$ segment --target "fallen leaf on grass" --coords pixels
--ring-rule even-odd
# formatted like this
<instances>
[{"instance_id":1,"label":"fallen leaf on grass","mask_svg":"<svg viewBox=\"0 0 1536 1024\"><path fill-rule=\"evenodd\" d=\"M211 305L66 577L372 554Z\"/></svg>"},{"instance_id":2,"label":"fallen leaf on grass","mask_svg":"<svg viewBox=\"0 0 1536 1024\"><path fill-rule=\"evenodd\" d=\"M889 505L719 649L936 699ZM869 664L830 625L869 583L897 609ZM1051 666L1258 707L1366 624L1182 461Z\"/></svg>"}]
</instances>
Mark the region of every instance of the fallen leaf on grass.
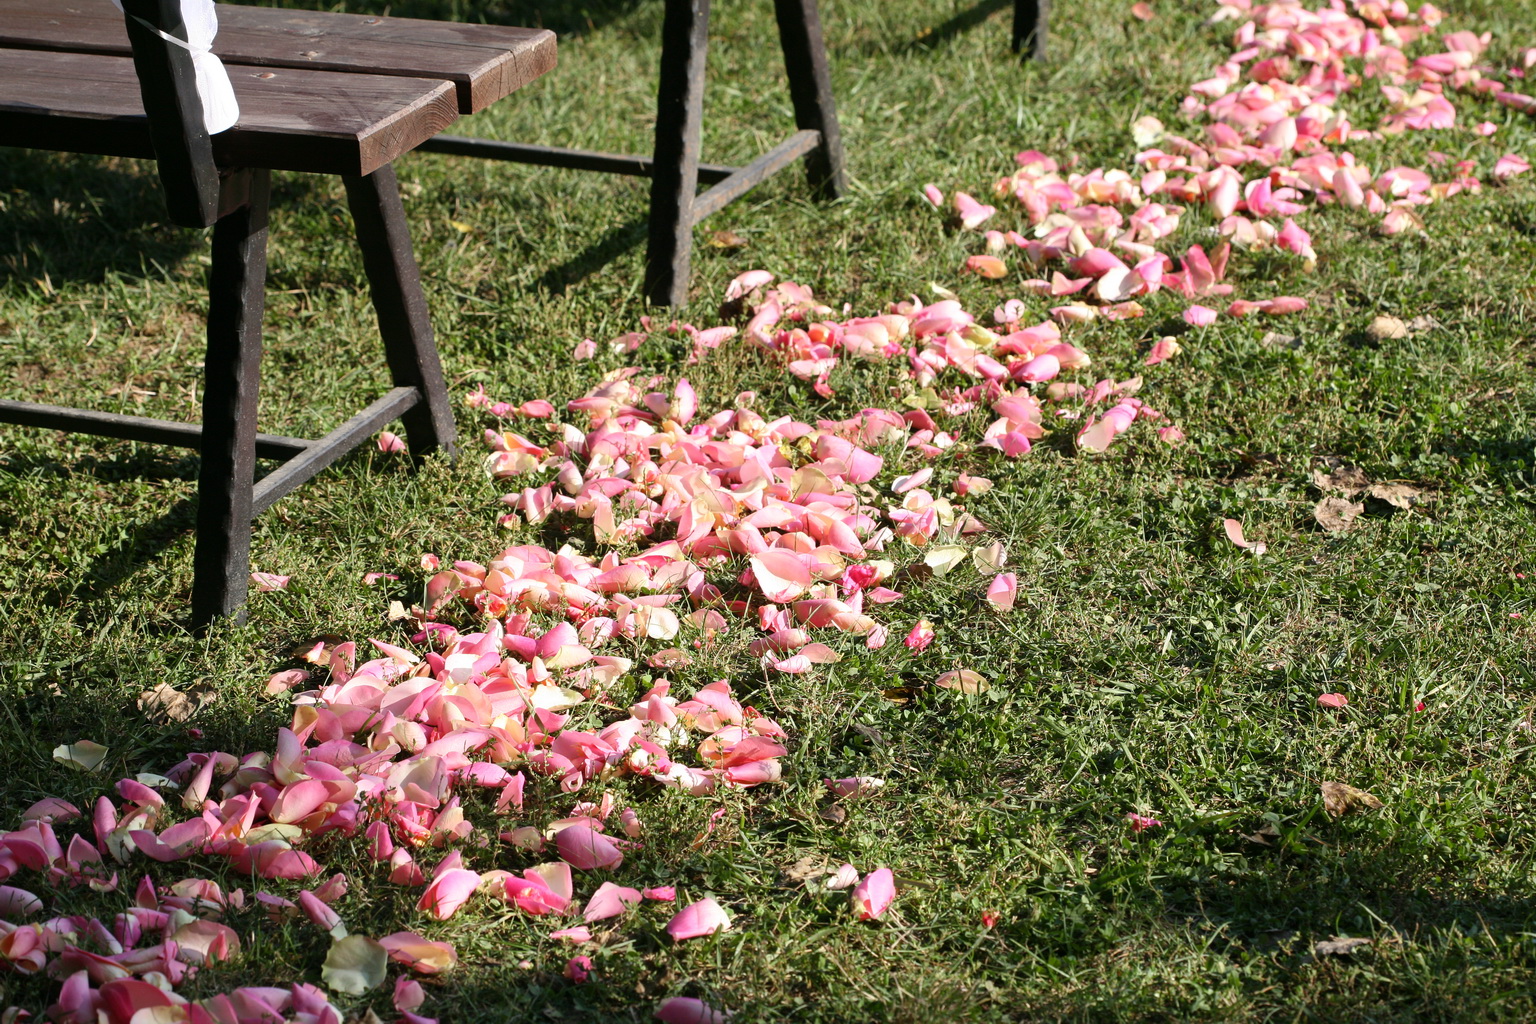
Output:
<instances>
[{"instance_id":1,"label":"fallen leaf on grass","mask_svg":"<svg viewBox=\"0 0 1536 1024\"><path fill-rule=\"evenodd\" d=\"M1314 506L1313 517L1326 532L1342 532L1352 527L1356 518L1364 511L1364 504L1356 502L1351 502L1344 498L1330 496L1322 499Z\"/></svg>"},{"instance_id":2,"label":"fallen leaf on grass","mask_svg":"<svg viewBox=\"0 0 1536 1024\"><path fill-rule=\"evenodd\" d=\"M803 881L809 878L820 877L825 874L822 858L815 855L809 855L798 860L782 870L785 878L791 881Z\"/></svg>"},{"instance_id":3,"label":"fallen leaf on grass","mask_svg":"<svg viewBox=\"0 0 1536 1024\"><path fill-rule=\"evenodd\" d=\"M1410 329L1405 322L1398 318L1390 316L1376 316L1366 328L1366 335L1376 341L1401 339L1407 337Z\"/></svg>"},{"instance_id":4,"label":"fallen leaf on grass","mask_svg":"<svg viewBox=\"0 0 1536 1024\"><path fill-rule=\"evenodd\" d=\"M1334 938L1316 943L1313 948L1314 955L1318 957L1331 956L1349 955L1359 949L1370 946L1372 940L1365 938L1353 938L1346 936L1335 936Z\"/></svg>"},{"instance_id":5,"label":"fallen leaf on grass","mask_svg":"<svg viewBox=\"0 0 1536 1024\"><path fill-rule=\"evenodd\" d=\"M1260 340L1261 346L1272 350L1280 349L1299 350L1303 347L1302 341L1295 335L1272 332L1267 332Z\"/></svg>"},{"instance_id":6,"label":"fallen leaf on grass","mask_svg":"<svg viewBox=\"0 0 1536 1024\"><path fill-rule=\"evenodd\" d=\"M1361 811L1379 809L1384 806L1383 802L1370 793L1358 788L1341 782L1325 781L1321 785L1321 792L1325 811L1333 818L1338 818Z\"/></svg>"},{"instance_id":7,"label":"fallen leaf on grass","mask_svg":"<svg viewBox=\"0 0 1536 1024\"><path fill-rule=\"evenodd\" d=\"M1432 316L1422 315L1415 318L1408 323L1408 326L1411 331L1417 333L1439 328L1443 325Z\"/></svg>"},{"instance_id":8,"label":"fallen leaf on grass","mask_svg":"<svg viewBox=\"0 0 1536 1024\"><path fill-rule=\"evenodd\" d=\"M987 692L989 685L985 677L971 670L957 670L943 673L935 681L936 686L968 695L977 695Z\"/></svg>"},{"instance_id":9,"label":"fallen leaf on grass","mask_svg":"<svg viewBox=\"0 0 1536 1024\"><path fill-rule=\"evenodd\" d=\"M1371 482L1362 470L1355 466L1337 465L1331 467L1326 472L1321 466L1312 470L1311 479L1314 486L1325 493L1335 493L1351 497L1371 487Z\"/></svg>"},{"instance_id":10,"label":"fallen leaf on grass","mask_svg":"<svg viewBox=\"0 0 1536 1024\"><path fill-rule=\"evenodd\" d=\"M1390 484L1378 483L1370 486L1367 492L1369 496L1385 502L1397 508L1406 510L1411 508L1414 504L1421 500L1422 491L1418 488L1407 484Z\"/></svg>"},{"instance_id":11,"label":"fallen leaf on grass","mask_svg":"<svg viewBox=\"0 0 1536 1024\"><path fill-rule=\"evenodd\" d=\"M137 705L150 719L163 723L182 723L190 719L210 695L204 688L193 692L192 696L177 690L169 684L162 682L152 689L141 692Z\"/></svg>"},{"instance_id":12,"label":"fallen leaf on grass","mask_svg":"<svg viewBox=\"0 0 1536 1024\"><path fill-rule=\"evenodd\" d=\"M709 238L708 243L711 247L724 250L735 250L745 247L747 243L745 238L729 230L719 230L712 233Z\"/></svg>"}]
</instances>

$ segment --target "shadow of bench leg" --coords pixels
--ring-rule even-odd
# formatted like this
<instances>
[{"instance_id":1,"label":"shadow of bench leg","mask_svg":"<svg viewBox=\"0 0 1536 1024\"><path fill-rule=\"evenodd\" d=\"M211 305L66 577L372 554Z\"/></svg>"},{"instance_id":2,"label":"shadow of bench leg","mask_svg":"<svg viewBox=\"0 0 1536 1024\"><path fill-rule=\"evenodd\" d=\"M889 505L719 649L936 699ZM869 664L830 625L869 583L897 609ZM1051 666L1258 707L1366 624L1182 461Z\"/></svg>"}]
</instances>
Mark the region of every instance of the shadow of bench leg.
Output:
<instances>
[{"instance_id":1,"label":"shadow of bench leg","mask_svg":"<svg viewBox=\"0 0 1536 1024\"><path fill-rule=\"evenodd\" d=\"M1015 0L1015 5L1012 38L1012 50L1016 53L1022 53L1025 59L1041 61L1046 58L1050 0Z\"/></svg>"},{"instance_id":2,"label":"shadow of bench leg","mask_svg":"<svg viewBox=\"0 0 1536 1024\"><path fill-rule=\"evenodd\" d=\"M388 164L367 177L344 176L347 195L394 386L418 388L423 400L402 416L410 451L417 460L436 449L455 456L455 429L451 399L447 393L430 319L393 166Z\"/></svg>"},{"instance_id":3,"label":"shadow of bench leg","mask_svg":"<svg viewBox=\"0 0 1536 1024\"><path fill-rule=\"evenodd\" d=\"M821 132L821 144L805 156L809 184L818 198L835 199L846 192L844 157L819 15L817 0L775 0L775 7L797 127Z\"/></svg>"},{"instance_id":4,"label":"shadow of bench leg","mask_svg":"<svg viewBox=\"0 0 1536 1024\"><path fill-rule=\"evenodd\" d=\"M250 170L249 204L223 216L214 226L211 269L192 602L192 624L200 627L219 617L232 615L241 621L248 588L257 415L266 260L269 172Z\"/></svg>"},{"instance_id":5,"label":"shadow of bench leg","mask_svg":"<svg viewBox=\"0 0 1536 1024\"><path fill-rule=\"evenodd\" d=\"M647 300L654 305L677 306L687 302L693 225L693 201L697 188L703 90L708 36L709 0L667 0L664 23L651 196L645 289Z\"/></svg>"}]
</instances>

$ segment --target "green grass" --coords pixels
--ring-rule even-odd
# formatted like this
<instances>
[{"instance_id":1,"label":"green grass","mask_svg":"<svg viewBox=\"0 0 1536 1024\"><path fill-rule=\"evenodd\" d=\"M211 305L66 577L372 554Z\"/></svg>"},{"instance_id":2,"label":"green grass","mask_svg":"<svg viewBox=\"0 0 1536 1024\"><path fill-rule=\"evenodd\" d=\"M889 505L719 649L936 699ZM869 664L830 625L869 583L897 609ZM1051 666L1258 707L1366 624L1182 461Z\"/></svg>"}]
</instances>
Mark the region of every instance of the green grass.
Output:
<instances>
[{"instance_id":1,"label":"green grass","mask_svg":"<svg viewBox=\"0 0 1536 1024\"><path fill-rule=\"evenodd\" d=\"M1428 235L1383 239L1343 210L1308 217L1321 259L1310 276L1289 259L1233 258L1241 296L1309 295L1312 310L1280 322L1231 321L1185 336L1182 356L1148 371L1144 397L1184 427L1190 442L1173 449L1136 429L1097 459L1046 443L1022 460L968 458L1000 485L972 507L1007 542L1020 582L1019 611L1000 619L977 606L985 580L968 567L916 588L886 615L901 631L924 615L939 637L922 657L840 641L847 660L807 677L769 680L732 644L673 676L686 688L723 675L793 733L784 785L701 801L620 784L645 815L647 838L614 879L716 897L738 917L725 936L672 946L656 907L625 921L595 954L594 982L571 986L548 923L482 904L441 926L425 922L350 842L330 839L315 856L354 880L341 914L370 935L410 926L457 943L465 966L429 985L427 1012L451 1021L645 1019L664 995L700 995L748 1020L1528 1020L1536 1018L1536 904L1530 714L1536 695L1536 290L1536 190L1520 181L1427 209ZM196 459L182 452L15 428L0 428L0 825L45 794L87 803L122 774L166 769L190 749L262 750L291 712L263 683L316 634L400 639L383 614L389 599L417 600L421 552L481 560L525 536L497 529L501 487L484 478L469 414L465 459L418 473L365 449L282 502L256 525L255 567L294 575L289 593L252 596L250 623L195 637L185 627ZM793 172L766 184L698 231L690 320L706 326L730 276L761 265L863 313L939 282L981 312L1018 293L1017 280L960 279L976 238L947 232L917 195L926 181L983 195L1023 147L1124 167L1136 116L1173 118L1181 92L1225 51L1200 2L1162 2L1144 25L1118 0L1059 6L1050 65L1020 68L1007 54L1007 11L910 0L825 0L823 11L853 183L847 200L819 206ZM0 150L0 395L191 420L198 413L206 242L165 224L156 181L146 164ZM398 164L445 362L457 393L476 383L513 400L579 396L619 357L571 363L574 342L616 336L639 322L644 181L414 155ZM385 379L339 181L277 175L261 428L291 435L322 431L375 395ZM542 22L561 31L559 71L461 126L467 132L539 143L644 152L652 110L661 3L543 4ZM742 161L778 139L792 121L768 3L717 4L705 122L705 158ZM840 367L829 403L761 360L730 350L688 372L710 409L751 387L767 408L826 417L889 401L895 370ZM1326 535L1312 521L1311 467L1328 456L1422 488L1432 500L1407 512L1372 502L1354 531ZM191 986L192 994L239 983L318 979L325 938L307 925L272 929L251 913L235 916L248 955ZM1461 131L1358 147L1374 166L1421 162L1429 148L1480 160L1532 150L1536 132L1519 114L1468 99L1462 119L1501 125L1488 142ZM840 894L812 893L782 873L801 858L894 868L904 888L885 923L855 925ZM1129 377L1180 301L1157 296L1147 317L1074 334L1106 376ZM1534 42L1518 0L1458 4L1452 28L1492 29L1500 55ZM160 682L213 693L194 722L202 739L145 717L136 695ZM533 4L418 1L393 13L534 23ZM959 666L984 672L993 687L976 698L928 690L901 704L882 692ZM111 743L110 775L73 774L49 760L53 746L81 736ZM1322 813L1318 785L1328 779L1368 788L1386 808L1333 822ZM821 778L882 775L886 789L827 820ZM1373 342L1362 328L1379 312L1441 324L1402 340ZM43 1009L53 985L1 978L0 999ZM636 355L649 370L676 374L684 347L653 340ZM1261 560L1232 549L1219 528L1229 515L1270 548ZM1374 940L1353 957L1312 958L1312 944L1339 934ZM1131 810L1167 824L1134 838L1122 819ZM402 574L394 591L361 585L369 570ZM708 244L720 228L747 239L739 252ZM1350 696L1343 714L1315 706L1326 690ZM1265 346L1269 329L1296 335L1297 348ZM540 791L533 816L570 804ZM1186 242L1209 225L1192 212Z\"/></svg>"}]
</instances>

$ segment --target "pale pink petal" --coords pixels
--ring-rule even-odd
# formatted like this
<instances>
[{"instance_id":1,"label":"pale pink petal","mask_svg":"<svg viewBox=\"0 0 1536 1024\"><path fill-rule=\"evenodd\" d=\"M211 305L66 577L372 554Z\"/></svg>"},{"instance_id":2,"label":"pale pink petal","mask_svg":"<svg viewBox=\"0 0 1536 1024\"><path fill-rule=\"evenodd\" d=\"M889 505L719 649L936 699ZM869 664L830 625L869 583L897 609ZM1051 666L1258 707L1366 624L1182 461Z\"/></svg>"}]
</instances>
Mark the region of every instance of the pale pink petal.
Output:
<instances>
[{"instance_id":1,"label":"pale pink petal","mask_svg":"<svg viewBox=\"0 0 1536 1024\"><path fill-rule=\"evenodd\" d=\"M1528 172L1531 168L1529 161L1517 154L1511 153L1502 157L1496 162L1493 173L1495 179L1501 182L1518 175Z\"/></svg>"},{"instance_id":2,"label":"pale pink petal","mask_svg":"<svg viewBox=\"0 0 1536 1024\"><path fill-rule=\"evenodd\" d=\"M479 886L482 877L478 872L460 868L447 871L433 879L418 902L417 909L427 912L439 920L447 920L466 902Z\"/></svg>"},{"instance_id":3,"label":"pale pink petal","mask_svg":"<svg viewBox=\"0 0 1536 1024\"><path fill-rule=\"evenodd\" d=\"M1266 549L1265 544L1249 541L1245 538L1242 524L1234 519L1228 518L1223 520L1223 528L1228 538L1232 543L1240 548L1252 550L1255 555L1262 555Z\"/></svg>"},{"instance_id":4,"label":"pale pink petal","mask_svg":"<svg viewBox=\"0 0 1536 1024\"><path fill-rule=\"evenodd\" d=\"M668 924L666 929L675 942L704 936L729 929L730 921L725 912L713 898L705 898L689 905L677 913Z\"/></svg>"},{"instance_id":5,"label":"pale pink petal","mask_svg":"<svg viewBox=\"0 0 1536 1024\"><path fill-rule=\"evenodd\" d=\"M866 876L852 892L851 901L858 920L879 919L886 911L895 897L894 875L889 868L880 868Z\"/></svg>"},{"instance_id":6,"label":"pale pink petal","mask_svg":"<svg viewBox=\"0 0 1536 1024\"><path fill-rule=\"evenodd\" d=\"M731 1015L727 1012L718 1010L702 1000L690 997L673 997L663 1001L655 1011L654 1017L666 1024L728 1024Z\"/></svg>"},{"instance_id":7,"label":"pale pink petal","mask_svg":"<svg viewBox=\"0 0 1536 1024\"><path fill-rule=\"evenodd\" d=\"M642 900L642 893L636 889L619 886L611 882L604 882L589 900L583 912L583 919L590 923L618 916Z\"/></svg>"},{"instance_id":8,"label":"pale pink petal","mask_svg":"<svg viewBox=\"0 0 1536 1024\"><path fill-rule=\"evenodd\" d=\"M386 453L397 453L406 451L406 443L397 435L388 431L383 431L378 435L377 444L380 451Z\"/></svg>"},{"instance_id":9,"label":"pale pink petal","mask_svg":"<svg viewBox=\"0 0 1536 1024\"><path fill-rule=\"evenodd\" d=\"M1016 573L1007 572L997 575L989 586L986 597L996 610L1006 613L1013 609L1017 594L1017 584Z\"/></svg>"},{"instance_id":10,"label":"pale pink petal","mask_svg":"<svg viewBox=\"0 0 1536 1024\"><path fill-rule=\"evenodd\" d=\"M558 832L555 837L556 848L563 861L580 870L612 869L617 867L623 862L623 855L612 839L584 825L573 825Z\"/></svg>"}]
</instances>

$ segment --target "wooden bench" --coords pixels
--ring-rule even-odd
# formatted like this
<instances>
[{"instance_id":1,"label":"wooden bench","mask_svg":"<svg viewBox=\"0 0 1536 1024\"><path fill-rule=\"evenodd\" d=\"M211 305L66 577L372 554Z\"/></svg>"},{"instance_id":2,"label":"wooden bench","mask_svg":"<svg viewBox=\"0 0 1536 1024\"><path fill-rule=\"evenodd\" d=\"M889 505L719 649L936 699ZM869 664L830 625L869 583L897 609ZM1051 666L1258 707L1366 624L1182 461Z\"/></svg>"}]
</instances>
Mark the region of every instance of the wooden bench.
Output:
<instances>
[{"instance_id":1,"label":"wooden bench","mask_svg":"<svg viewBox=\"0 0 1536 1024\"><path fill-rule=\"evenodd\" d=\"M202 426L12 401L0 402L0 421L199 448L201 455L192 613L195 625L238 612L247 594L252 518L397 418L403 421L412 455L454 450L454 425L391 160L432 138L461 114L482 109L554 67L555 36L543 31L218 5L221 26L213 50L225 60L241 111L237 125L210 138L205 129L189 51L164 36L187 40L178 0L124 0L126 18L103 0L0 0L0 144L91 154L156 158L171 218L180 225L213 228ZM266 260L267 208L270 170L326 172L343 176L393 385L383 396L318 441L256 433L256 415ZM253 479L257 457L286 460L258 483Z\"/></svg>"}]
</instances>

